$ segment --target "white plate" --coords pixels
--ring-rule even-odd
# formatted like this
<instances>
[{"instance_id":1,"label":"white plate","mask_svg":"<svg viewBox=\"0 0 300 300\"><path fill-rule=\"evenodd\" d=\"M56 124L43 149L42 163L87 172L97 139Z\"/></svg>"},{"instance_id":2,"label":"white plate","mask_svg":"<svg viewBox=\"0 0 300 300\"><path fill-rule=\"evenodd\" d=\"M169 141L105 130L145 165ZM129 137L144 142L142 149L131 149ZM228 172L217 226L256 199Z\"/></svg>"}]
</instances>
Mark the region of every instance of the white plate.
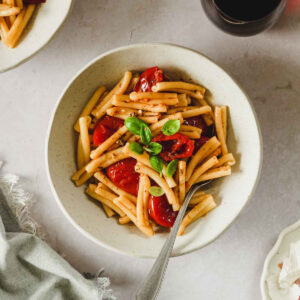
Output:
<instances>
[{"instance_id":1,"label":"white plate","mask_svg":"<svg viewBox=\"0 0 300 300\"><path fill-rule=\"evenodd\" d=\"M7 48L0 40L0 72L3 72L15 67L20 64L26 61L44 47L52 38L65 21L71 9L73 0L47 0L47 2L39 5L31 19L21 38L20 42L16 48L11 49Z\"/></svg>"},{"instance_id":2,"label":"white plate","mask_svg":"<svg viewBox=\"0 0 300 300\"><path fill-rule=\"evenodd\" d=\"M278 265L283 262L283 259L289 256L290 244L300 240L300 220L292 225L283 230L280 234L275 244L267 256L264 264L263 271L261 278L261 291L263 300L271 300L268 289L267 282L267 278L271 275L279 274L280 271Z\"/></svg>"},{"instance_id":3,"label":"white plate","mask_svg":"<svg viewBox=\"0 0 300 300\"><path fill-rule=\"evenodd\" d=\"M213 193L219 206L206 217L191 225L184 236L177 238L173 253L174 256L184 254L200 248L215 240L237 217L252 195L259 178L262 158L262 152L261 138L258 123L249 99L238 85L226 72L205 56L197 52L178 46L163 44L137 44L116 49L101 55L90 63L73 78L64 91L51 118L47 140L46 162L51 186L56 199L70 221L85 235L100 245L121 253L142 257L156 257L168 234L157 234L151 238L147 238L133 226L120 226L114 218L106 218L102 209L92 202L84 195L84 187L76 188L70 180L71 175L75 172L75 134L73 130L73 125L86 102L100 84L112 87L121 77L125 70L142 70L157 65L165 71L189 81L200 83L212 93L211 99L214 104L228 105L230 109L230 114L228 130L228 142L229 148L235 155L237 162L233 169L233 176L215 181Z\"/></svg>"}]
</instances>

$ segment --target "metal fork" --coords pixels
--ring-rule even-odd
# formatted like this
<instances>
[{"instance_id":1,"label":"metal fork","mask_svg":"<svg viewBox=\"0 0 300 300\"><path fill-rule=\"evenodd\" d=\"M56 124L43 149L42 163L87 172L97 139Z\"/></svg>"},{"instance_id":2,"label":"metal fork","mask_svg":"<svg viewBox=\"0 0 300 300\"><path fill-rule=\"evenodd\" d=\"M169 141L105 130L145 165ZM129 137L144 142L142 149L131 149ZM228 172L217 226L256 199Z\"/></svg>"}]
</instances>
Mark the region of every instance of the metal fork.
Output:
<instances>
[{"instance_id":1,"label":"metal fork","mask_svg":"<svg viewBox=\"0 0 300 300\"><path fill-rule=\"evenodd\" d=\"M189 203L192 197L197 190L201 187L208 184L211 181L205 181L193 185L190 189L186 195L182 206L177 216L176 220L168 237L150 272L137 292L136 296L136 300L152 300L156 299L160 289L165 273L169 260L175 241L180 225Z\"/></svg>"}]
</instances>

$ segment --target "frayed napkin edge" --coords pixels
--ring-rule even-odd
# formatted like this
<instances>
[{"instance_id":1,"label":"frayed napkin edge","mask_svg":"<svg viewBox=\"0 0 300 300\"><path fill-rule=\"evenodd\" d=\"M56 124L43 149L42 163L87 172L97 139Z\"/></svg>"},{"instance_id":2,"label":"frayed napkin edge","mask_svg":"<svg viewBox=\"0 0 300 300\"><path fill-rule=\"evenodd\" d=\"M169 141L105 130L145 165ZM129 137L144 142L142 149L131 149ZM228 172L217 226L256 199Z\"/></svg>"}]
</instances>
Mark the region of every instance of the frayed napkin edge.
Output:
<instances>
[{"instance_id":1,"label":"frayed napkin edge","mask_svg":"<svg viewBox=\"0 0 300 300\"><path fill-rule=\"evenodd\" d=\"M46 237L42 233L39 226L36 221L33 220L30 215L30 209L35 202L33 198L32 194L25 191L19 183L19 176L11 174L7 174L5 175L0 175L0 188L7 200L7 204L8 204L12 212L15 216L22 231L37 236L43 240ZM99 300L116 300L117 298L113 295L113 291L110 287L110 279L106 277L101 277L105 269L102 269L98 272L97 276L92 279L96 286L99 298ZM0 160L0 170L4 163Z\"/></svg>"}]
</instances>

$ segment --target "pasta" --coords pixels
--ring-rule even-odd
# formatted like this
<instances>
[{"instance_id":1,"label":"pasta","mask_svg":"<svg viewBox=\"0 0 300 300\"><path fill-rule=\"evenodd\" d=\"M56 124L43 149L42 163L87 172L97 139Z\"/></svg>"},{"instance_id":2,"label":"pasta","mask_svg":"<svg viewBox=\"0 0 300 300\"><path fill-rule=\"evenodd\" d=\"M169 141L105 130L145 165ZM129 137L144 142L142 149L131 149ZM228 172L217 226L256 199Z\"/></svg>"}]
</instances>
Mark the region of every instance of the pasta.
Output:
<instances>
[{"instance_id":1,"label":"pasta","mask_svg":"<svg viewBox=\"0 0 300 300\"><path fill-rule=\"evenodd\" d=\"M106 89L104 86L100 86L95 92L91 98L82 111L79 117L89 116L93 109L96 105L100 98L104 93ZM74 128L78 133L79 131L79 118L78 120L74 126Z\"/></svg>"},{"instance_id":2,"label":"pasta","mask_svg":"<svg viewBox=\"0 0 300 300\"><path fill-rule=\"evenodd\" d=\"M109 91L103 85L97 89L82 110L74 126L75 131L78 135L77 150L77 170L71 177L77 187L88 182L86 193L102 204L104 210L108 218L116 217L121 226L131 222L144 234L149 237L154 235L156 226L172 227L181 206L189 189L196 183L231 175L231 168L235 163L234 155L228 151L227 138L227 106L210 106L205 99L205 88L196 84L179 81L164 81L157 67L153 67L140 74L126 71L120 81ZM212 210L217 206L212 195L198 190L192 198L180 227L179 235L183 235L189 225ZM0 19L1 34L6 34L5 24ZM158 72L155 76L153 72Z\"/></svg>"},{"instance_id":3,"label":"pasta","mask_svg":"<svg viewBox=\"0 0 300 300\"><path fill-rule=\"evenodd\" d=\"M89 116L84 116L86 117L81 117L79 118L80 136L80 143L79 147L83 148L82 149L82 154L85 165L89 160L90 154L90 139L88 129L91 119ZM80 154L80 149L78 149L79 151Z\"/></svg>"},{"instance_id":4,"label":"pasta","mask_svg":"<svg viewBox=\"0 0 300 300\"><path fill-rule=\"evenodd\" d=\"M208 171L199 177L196 182L201 182L205 181L222 177L231 175L231 170L230 166L224 166L218 168L212 169Z\"/></svg>"},{"instance_id":5,"label":"pasta","mask_svg":"<svg viewBox=\"0 0 300 300\"><path fill-rule=\"evenodd\" d=\"M182 134L187 136L191 139L200 139L201 134L199 132L195 131L194 132L192 131L187 131L181 130L178 132L182 133Z\"/></svg>"},{"instance_id":6,"label":"pasta","mask_svg":"<svg viewBox=\"0 0 300 300\"><path fill-rule=\"evenodd\" d=\"M192 158L189 164L188 165L186 173L186 181L188 181L192 175L193 172L196 166L200 163L210 154L214 151L220 146L220 142L218 141L216 137L213 137L203 145L196 153Z\"/></svg>"},{"instance_id":7,"label":"pasta","mask_svg":"<svg viewBox=\"0 0 300 300\"><path fill-rule=\"evenodd\" d=\"M107 216L108 217L110 218L111 217L116 214L115 213L110 207L109 207L104 204L102 204L104 210ZM101 183L99 183L98 186L91 184L88 186L93 186L93 190L100 189L100 188L106 191L110 191L106 186ZM121 218L126 218L126 216L125 216Z\"/></svg>"},{"instance_id":8,"label":"pasta","mask_svg":"<svg viewBox=\"0 0 300 300\"><path fill-rule=\"evenodd\" d=\"M96 148L96 149L91 152L91 159L93 159L97 158L106 150L111 146L118 140L119 140L121 136L127 132L127 128L124 126L123 126L103 143Z\"/></svg>"},{"instance_id":9,"label":"pasta","mask_svg":"<svg viewBox=\"0 0 300 300\"><path fill-rule=\"evenodd\" d=\"M97 179L112 190L115 193L121 196L123 196L127 197L127 198L135 203L137 202L137 201L136 197L119 188L114 184L100 171L99 171L94 174L94 175L96 179Z\"/></svg>"},{"instance_id":10,"label":"pasta","mask_svg":"<svg viewBox=\"0 0 300 300\"><path fill-rule=\"evenodd\" d=\"M136 159L139 162L147 166L151 167L151 162L150 164L149 155L146 153L141 154L143 155L138 155L129 149L129 144L125 144L127 145L123 148L123 152L127 155L131 157ZM173 179L174 178L167 177L166 172L166 167L164 166L162 170L162 173L164 177L170 188L172 188L176 186L176 184Z\"/></svg>"},{"instance_id":11,"label":"pasta","mask_svg":"<svg viewBox=\"0 0 300 300\"><path fill-rule=\"evenodd\" d=\"M227 144L226 146L225 136L224 125L226 122L226 120L223 120L222 116L221 108L220 107L216 107L215 110L215 118L216 130L218 138L221 144L222 152L223 156L224 155L228 153ZM224 114L223 114L224 117L226 115Z\"/></svg>"},{"instance_id":12,"label":"pasta","mask_svg":"<svg viewBox=\"0 0 300 300\"><path fill-rule=\"evenodd\" d=\"M94 199L98 201L115 211L121 216L124 217L125 215L125 213L110 200L103 197L97 193L96 194L95 190L91 184L86 190L86 193Z\"/></svg>"},{"instance_id":13,"label":"pasta","mask_svg":"<svg viewBox=\"0 0 300 300\"><path fill-rule=\"evenodd\" d=\"M85 170L88 172L93 172L98 168L101 166L103 168L105 168L119 161L128 157L130 156L123 152L123 149L125 148L121 147L106 153L99 157L90 161L90 163L85 166Z\"/></svg>"},{"instance_id":14,"label":"pasta","mask_svg":"<svg viewBox=\"0 0 300 300\"><path fill-rule=\"evenodd\" d=\"M3 43L6 47L11 48L16 47L35 10L37 4L28 4L24 5L22 0L7 0L0 5L0 36ZM41 3L45 1L36 1L36 3Z\"/></svg>"},{"instance_id":15,"label":"pasta","mask_svg":"<svg viewBox=\"0 0 300 300\"><path fill-rule=\"evenodd\" d=\"M147 111L158 112L166 112L167 110L167 106L164 104L152 104L136 102L127 102L123 100L118 100L115 96L112 101L112 104L118 107L132 108L135 109Z\"/></svg>"},{"instance_id":16,"label":"pasta","mask_svg":"<svg viewBox=\"0 0 300 300\"><path fill-rule=\"evenodd\" d=\"M136 208L134 204L133 204L123 196L120 196L120 197L114 200L114 202L119 208L123 210L130 219L142 232L148 236L153 236L154 234L154 232L151 226L139 225L137 221L136 210Z\"/></svg>"},{"instance_id":17,"label":"pasta","mask_svg":"<svg viewBox=\"0 0 300 300\"><path fill-rule=\"evenodd\" d=\"M106 96L98 105L92 112L92 116L93 115L98 119L105 115L107 109L108 109L113 106L112 105L112 96L115 95L120 95L124 93L127 89L130 83L132 77L132 73L128 71L127 73L126 71L123 77L120 81Z\"/></svg>"},{"instance_id":18,"label":"pasta","mask_svg":"<svg viewBox=\"0 0 300 300\"><path fill-rule=\"evenodd\" d=\"M200 176L210 169L215 165L219 162L218 161L217 156L216 158L215 156L211 158L204 163L195 170L190 178L187 183L187 189L189 189L197 180Z\"/></svg>"},{"instance_id":19,"label":"pasta","mask_svg":"<svg viewBox=\"0 0 300 300\"><path fill-rule=\"evenodd\" d=\"M184 232L187 226L202 216L206 214L217 206L216 205L212 196L210 196L203 201L202 201L198 204L189 212L186 215L183 219L180 227L178 233L178 235L183 235Z\"/></svg>"},{"instance_id":20,"label":"pasta","mask_svg":"<svg viewBox=\"0 0 300 300\"><path fill-rule=\"evenodd\" d=\"M182 89L187 90L198 91L202 93L203 95L205 92L205 88L199 86L195 84L188 83L180 81L178 82L161 82L152 87L152 91L157 92L163 91L167 91L170 89Z\"/></svg>"},{"instance_id":21,"label":"pasta","mask_svg":"<svg viewBox=\"0 0 300 300\"><path fill-rule=\"evenodd\" d=\"M179 181L178 179L179 189L179 201L181 205L183 203L186 191L185 181L186 173L186 162L184 161L179 161L178 168L178 173Z\"/></svg>"}]
</instances>

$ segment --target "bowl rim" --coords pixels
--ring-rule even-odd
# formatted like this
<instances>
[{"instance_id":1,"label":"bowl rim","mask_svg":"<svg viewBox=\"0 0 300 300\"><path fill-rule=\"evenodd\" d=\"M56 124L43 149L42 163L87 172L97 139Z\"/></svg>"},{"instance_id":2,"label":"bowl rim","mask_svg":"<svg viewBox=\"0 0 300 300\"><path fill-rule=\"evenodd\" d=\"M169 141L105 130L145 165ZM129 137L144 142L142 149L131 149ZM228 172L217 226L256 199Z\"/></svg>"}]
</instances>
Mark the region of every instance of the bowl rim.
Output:
<instances>
[{"instance_id":1,"label":"bowl rim","mask_svg":"<svg viewBox=\"0 0 300 300\"><path fill-rule=\"evenodd\" d=\"M15 63L10 66L2 68L0 66L0 73L4 73L17 67L28 61L34 56L37 54L52 42L65 24L66 21L71 12L74 5L75 0L69 0L70 2L67 12L64 17L62 21L55 32L47 39L43 45L30 54L30 55L23 59Z\"/></svg>"},{"instance_id":2,"label":"bowl rim","mask_svg":"<svg viewBox=\"0 0 300 300\"><path fill-rule=\"evenodd\" d=\"M204 54L199 51L183 46L170 43L136 43L115 48L105 52L97 56L81 68L69 81L56 102L51 115L46 135L46 141L45 158L47 178L50 184L51 190L58 205L67 219L69 220L72 225L88 239L105 248L127 256L145 258L156 258L156 256L150 255L145 255L137 253L129 252L115 248L99 240L76 223L69 214L63 205L56 191L52 181L49 166L48 153L51 129L57 110L63 97L76 78L97 61L109 55L120 51L138 47L164 46L181 49L198 55L203 57L223 71L243 93L249 105L255 120L259 139L259 165L254 184L244 204L234 217L220 233L213 237L204 244L184 252L180 253L172 254L171 257L176 257L191 253L211 244L231 226L245 208L254 194L259 182L261 174L263 157L263 144L261 131L258 118L253 105L248 95L236 80L222 67Z\"/></svg>"},{"instance_id":3,"label":"bowl rim","mask_svg":"<svg viewBox=\"0 0 300 300\"><path fill-rule=\"evenodd\" d=\"M282 244L284 238L290 233L300 228L300 220L298 220L281 231L275 243L267 255L264 262L263 269L260 280L260 287L261 293L263 300L267 300L271 299L269 295L267 294L266 289L266 281L268 273L268 269L271 261L277 253L279 249Z\"/></svg>"}]
</instances>

